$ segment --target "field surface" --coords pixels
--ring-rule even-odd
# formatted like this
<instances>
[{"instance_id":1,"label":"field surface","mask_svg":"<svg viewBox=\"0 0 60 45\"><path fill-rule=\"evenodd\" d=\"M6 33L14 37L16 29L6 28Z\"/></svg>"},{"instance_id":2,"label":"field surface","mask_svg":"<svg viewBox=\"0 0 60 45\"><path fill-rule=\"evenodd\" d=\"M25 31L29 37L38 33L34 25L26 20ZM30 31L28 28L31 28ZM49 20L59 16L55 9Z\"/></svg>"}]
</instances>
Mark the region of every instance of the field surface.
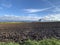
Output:
<instances>
[{"instance_id":1,"label":"field surface","mask_svg":"<svg viewBox=\"0 0 60 45\"><path fill-rule=\"evenodd\" d=\"M15 23L17 22L4 22L2 23L1 21L0 26L0 41L5 42L10 41L21 42L28 39L35 40L41 40L45 39L52 38L60 39L60 22L33 22L29 23L19 22Z\"/></svg>"}]
</instances>

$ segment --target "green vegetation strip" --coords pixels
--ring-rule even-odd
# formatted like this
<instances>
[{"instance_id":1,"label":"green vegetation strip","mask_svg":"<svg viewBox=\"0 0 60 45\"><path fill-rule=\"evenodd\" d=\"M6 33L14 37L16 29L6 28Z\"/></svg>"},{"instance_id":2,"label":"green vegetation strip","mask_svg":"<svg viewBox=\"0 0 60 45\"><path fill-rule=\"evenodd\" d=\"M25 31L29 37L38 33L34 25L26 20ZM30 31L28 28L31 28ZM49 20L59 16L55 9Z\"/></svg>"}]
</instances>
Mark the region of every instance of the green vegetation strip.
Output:
<instances>
[{"instance_id":1,"label":"green vegetation strip","mask_svg":"<svg viewBox=\"0 0 60 45\"><path fill-rule=\"evenodd\" d=\"M0 45L19 45L19 43L11 42L0 42Z\"/></svg>"},{"instance_id":2,"label":"green vegetation strip","mask_svg":"<svg viewBox=\"0 0 60 45\"><path fill-rule=\"evenodd\" d=\"M24 22L0 22L0 24L22 24L26 22Z\"/></svg>"},{"instance_id":3,"label":"green vegetation strip","mask_svg":"<svg viewBox=\"0 0 60 45\"><path fill-rule=\"evenodd\" d=\"M0 42L0 45L60 45L60 40L56 39L45 39L43 40L38 41L32 40L28 40L21 44L13 42Z\"/></svg>"}]
</instances>

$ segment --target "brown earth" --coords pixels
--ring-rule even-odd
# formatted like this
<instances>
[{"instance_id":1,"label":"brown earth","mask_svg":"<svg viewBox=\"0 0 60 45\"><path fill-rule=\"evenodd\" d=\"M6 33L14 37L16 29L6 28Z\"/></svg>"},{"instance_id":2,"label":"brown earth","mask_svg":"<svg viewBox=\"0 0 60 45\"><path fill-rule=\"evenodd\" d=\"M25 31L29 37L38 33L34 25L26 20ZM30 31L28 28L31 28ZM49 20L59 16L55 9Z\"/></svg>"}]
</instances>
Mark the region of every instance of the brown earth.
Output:
<instances>
[{"instance_id":1,"label":"brown earth","mask_svg":"<svg viewBox=\"0 0 60 45\"><path fill-rule=\"evenodd\" d=\"M47 38L53 38L51 37L55 38L60 39L60 22L34 22L30 23L13 23L3 24L5 23L0 24L0 41L11 41L20 42L28 39L39 40Z\"/></svg>"}]
</instances>

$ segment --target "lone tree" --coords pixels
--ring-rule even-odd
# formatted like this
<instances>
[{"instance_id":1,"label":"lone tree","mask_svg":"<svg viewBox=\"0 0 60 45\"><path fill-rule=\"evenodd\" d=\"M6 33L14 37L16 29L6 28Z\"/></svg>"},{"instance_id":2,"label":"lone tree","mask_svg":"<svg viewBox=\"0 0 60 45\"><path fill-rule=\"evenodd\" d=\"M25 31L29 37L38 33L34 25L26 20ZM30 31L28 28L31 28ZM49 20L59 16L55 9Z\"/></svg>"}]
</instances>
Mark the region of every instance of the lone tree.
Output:
<instances>
[{"instance_id":1,"label":"lone tree","mask_svg":"<svg viewBox=\"0 0 60 45\"><path fill-rule=\"evenodd\" d=\"M40 23L42 19L39 19L39 21Z\"/></svg>"}]
</instances>

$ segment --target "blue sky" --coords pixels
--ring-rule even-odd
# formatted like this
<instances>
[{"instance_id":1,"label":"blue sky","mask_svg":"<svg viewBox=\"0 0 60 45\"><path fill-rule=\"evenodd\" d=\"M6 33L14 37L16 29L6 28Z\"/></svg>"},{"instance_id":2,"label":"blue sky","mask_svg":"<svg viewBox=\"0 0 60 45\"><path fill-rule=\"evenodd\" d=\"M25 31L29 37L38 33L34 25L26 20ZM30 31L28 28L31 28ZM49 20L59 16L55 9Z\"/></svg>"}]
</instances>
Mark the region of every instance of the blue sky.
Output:
<instances>
[{"instance_id":1,"label":"blue sky","mask_svg":"<svg viewBox=\"0 0 60 45\"><path fill-rule=\"evenodd\" d=\"M56 20L60 21L60 0L0 0L0 20L36 20L41 19L49 21L50 20Z\"/></svg>"}]
</instances>

